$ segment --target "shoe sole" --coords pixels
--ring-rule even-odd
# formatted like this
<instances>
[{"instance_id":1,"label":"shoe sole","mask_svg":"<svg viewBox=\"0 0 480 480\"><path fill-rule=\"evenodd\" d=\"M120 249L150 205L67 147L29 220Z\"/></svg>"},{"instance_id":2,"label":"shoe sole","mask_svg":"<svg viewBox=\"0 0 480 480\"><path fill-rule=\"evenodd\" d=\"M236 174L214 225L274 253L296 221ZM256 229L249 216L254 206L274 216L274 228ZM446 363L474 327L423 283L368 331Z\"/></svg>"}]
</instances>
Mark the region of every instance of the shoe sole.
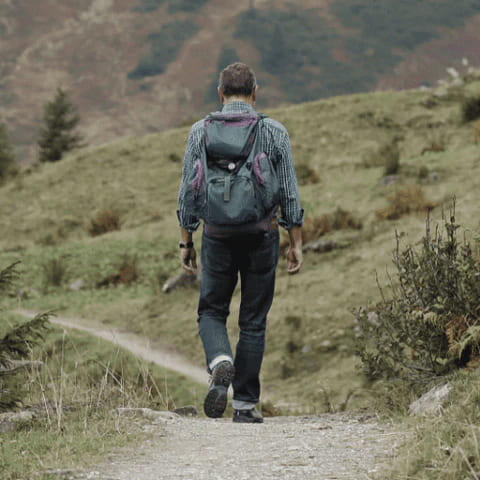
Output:
<instances>
[{"instance_id":1,"label":"shoe sole","mask_svg":"<svg viewBox=\"0 0 480 480\"><path fill-rule=\"evenodd\" d=\"M263 423L263 417L246 417L242 415L236 415L234 414L232 419L234 423Z\"/></svg>"},{"instance_id":2,"label":"shoe sole","mask_svg":"<svg viewBox=\"0 0 480 480\"><path fill-rule=\"evenodd\" d=\"M215 369L215 373L212 379L212 384L215 386L209 390L204 401L204 411L206 415L211 418L217 418L222 417L227 405L227 396L228 388L233 380L235 372L234 366L226 362L225 366L221 364Z\"/></svg>"},{"instance_id":3,"label":"shoe sole","mask_svg":"<svg viewBox=\"0 0 480 480\"><path fill-rule=\"evenodd\" d=\"M233 418L233 422L236 423L262 423L264 422L263 418L249 418L234 416Z\"/></svg>"}]
</instances>

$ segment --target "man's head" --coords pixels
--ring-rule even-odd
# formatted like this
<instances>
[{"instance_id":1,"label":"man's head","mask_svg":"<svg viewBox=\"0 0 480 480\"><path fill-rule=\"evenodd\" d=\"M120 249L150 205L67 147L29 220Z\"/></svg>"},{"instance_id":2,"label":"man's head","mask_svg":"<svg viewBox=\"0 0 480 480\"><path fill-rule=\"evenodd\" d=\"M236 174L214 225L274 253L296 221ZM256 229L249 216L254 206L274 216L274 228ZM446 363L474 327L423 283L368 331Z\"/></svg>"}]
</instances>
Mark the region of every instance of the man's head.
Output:
<instances>
[{"instance_id":1,"label":"man's head","mask_svg":"<svg viewBox=\"0 0 480 480\"><path fill-rule=\"evenodd\" d=\"M237 62L228 66L220 73L218 89L219 95L222 102L223 103L237 99L245 100L253 104L255 104L257 87L255 74L251 68L245 64Z\"/></svg>"}]
</instances>

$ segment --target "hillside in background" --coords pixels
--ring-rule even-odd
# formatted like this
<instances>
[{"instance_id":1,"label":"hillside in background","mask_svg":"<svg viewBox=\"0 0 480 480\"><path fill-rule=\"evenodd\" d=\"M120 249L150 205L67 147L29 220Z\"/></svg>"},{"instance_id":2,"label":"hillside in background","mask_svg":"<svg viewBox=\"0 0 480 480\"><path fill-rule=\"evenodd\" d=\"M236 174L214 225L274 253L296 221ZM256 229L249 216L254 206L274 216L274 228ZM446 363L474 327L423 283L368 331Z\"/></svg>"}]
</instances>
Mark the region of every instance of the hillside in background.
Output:
<instances>
[{"instance_id":1,"label":"hillside in background","mask_svg":"<svg viewBox=\"0 0 480 480\"><path fill-rule=\"evenodd\" d=\"M360 361L354 356L355 326L351 310L379 299L375 276L385 283L397 232L403 243L416 244L425 232L426 208L432 208L432 222L442 224L442 215L448 212L455 194L457 198L457 222L467 229L467 238L476 237L480 220L478 178L480 166L480 150L475 140L472 124L462 122L461 105L466 97L480 97L480 77L478 73L461 86L444 87L430 92L416 90L343 96L272 110L268 114L284 123L290 132L303 205L306 213L305 230L309 239L326 241L329 246L324 252L306 251L304 268L300 275L289 277L283 258L278 268L276 296L270 317L264 371L264 390L280 409L288 411L316 411L370 405L374 399L356 367ZM188 126L142 137L122 139L106 145L78 150L59 162L28 169L0 187L0 266L22 260L21 305L34 309L53 309L75 316L81 316L148 337L153 344L172 345L200 367L204 360L196 325L197 290L192 287L163 294L161 285L179 270L176 201L183 152L188 131ZM92 237L93 223L102 224L101 212L108 218L118 216L112 232ZM240 292L233 299L230 329L235 334ZM387 171L398 170L396 176L382 180ZM69 286L80 279L80 290ZM18 299L12 298L10 306L16 308ZM395 150L399 157L399 166L395 166ZM199 232L194 239L200 244Z\"/></svg>"},{"instance_id":2,"label":"hillside in background","mask_svg":"<svg viewBox=\"0 0 480 480\"><path fill-rule=\"evenodd\" d=\"M215 82L219 68L237 59L250 63L257 72L261 89L259 107L263 109L287 103L295 103L338 95L380 89L400 89L432 84L444 76L446 67L465 68L461 62L464 56L474 65L480 64L480 2L476 0L424 0L368 2L361 0L299 0L294 3L283 0L253 0L242 2L226 0L5 0L0 7L0 121L5 123L22 161L35 158L34 145L43 104L51 99L59 86L70 90L82 116L81 132L92 146L120 137L161 131L186 122L216 107Z\"/></svg>"}]
</instances>

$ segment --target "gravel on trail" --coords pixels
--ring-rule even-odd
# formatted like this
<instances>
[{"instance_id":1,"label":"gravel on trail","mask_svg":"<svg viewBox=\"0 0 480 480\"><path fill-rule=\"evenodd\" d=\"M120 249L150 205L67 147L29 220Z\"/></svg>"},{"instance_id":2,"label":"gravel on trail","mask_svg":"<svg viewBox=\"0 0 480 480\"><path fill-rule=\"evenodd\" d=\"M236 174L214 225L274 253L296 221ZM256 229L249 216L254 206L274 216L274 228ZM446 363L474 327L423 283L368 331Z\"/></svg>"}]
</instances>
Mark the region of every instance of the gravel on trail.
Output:
<instances>
[{"instance_id":1,"label":"gravel on trail","mask_svg":"<svg viewBox=\"0 0 480 480\"><path fill-rule=\"evenodd\" d=\"M273 480L308 479L331 480L338 479L369 480L388 459L405 436L403 432L395 431L392 425L381 425L373 418L363 418L359 415L345 413L311 416L266 418L264 424L237 424L228 419L184 418L175 415L145 427L153 436L133 452L114 455L106 462L76 478L106 480L156 480L160 479L183 480Z\"/></svg>"}]
</instances>

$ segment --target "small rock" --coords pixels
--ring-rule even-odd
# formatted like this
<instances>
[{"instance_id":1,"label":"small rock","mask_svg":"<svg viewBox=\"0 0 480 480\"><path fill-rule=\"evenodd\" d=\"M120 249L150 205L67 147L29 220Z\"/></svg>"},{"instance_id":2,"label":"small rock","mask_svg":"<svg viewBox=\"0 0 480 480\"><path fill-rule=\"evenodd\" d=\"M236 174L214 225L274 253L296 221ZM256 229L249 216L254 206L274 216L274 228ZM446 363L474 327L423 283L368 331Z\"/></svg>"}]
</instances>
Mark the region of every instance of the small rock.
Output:
<instances>
[{"instance_id":1,"label":"small rock","mask_svg":"<svg viewBox=\"0 0 480 480\"><path fill-rule=\"evenodd\" d=\"M302 346L301 352L304 354L309 353L312 349L311 345L307 345L309 344Z\"/></svg>"},{"instance_id":2,"label":"small rock","mask_svg":"<svg viewBox=\"0 0 480 480\"><path fill-rule=\"evenodd\" d=\"M328 252L340 247L340 246L337 242L333 240L329 240L320 238L321 239L314 240L304 245L303 250L305 252L309 251L313 251L317 253L321 253Z\"/></svg>"},{"instance_id":3,"label":"small rock","mask_svg":"<svg viewBox=\"0 0 480 480\"><path fill-rule=\"evenodd\" d=\"M436 182L440 180L440 174L439 176L438 172L430 172L428 176L428 180Z\"/></svg>"},{"instance_id":4,"label":"small rock","mask_svg":"<svg viewBox=\"0 0 480 480\"><path fill-rule=\"evenodd\" d=\"M162 292L166 293L170 292L179 288L183 288L191 285L195 285L200 278L199 270L196 274L192 275L187 272L182 272L168 279L164 284L162 288Z\"/></svg>"},{"instance_id":5,"label":"small rock","mask_svg":"<svg viewBox=\"0 0 480 480\"><path fill-rule=\"evenodd\" d=\"M69 288L73 291L77 291L81 290L85 287L85 283L83 279L77 279L70 284Z\"/></svg>"},{"instance_id":6,"label":"small rock","mask_svg":"<svg viewBox=\"0 0 480 480\"><path fill-rule=\"evenodd\" d=\"M183 406L185 407L180 407L174 410L173 412L181 416L198 416L198 411L196 407L194 406Z\"/></svg>"},{"instance_id":7,"label":"small rock","mask_svg":"<svg viewBox=\"0 0 480 480\"><path fill-rule=\"evenodd\" d=\"M117 408L117 413L120 415L129 415L129 414L141 416L155 423L165 423L172 420L176 420L180 417L176 413L168 411L158 411L147 408Z\"/></svg>"},{"instance_id":8,"label":"small rock","mask_svg":"<svg viewBox=\"0 0 480 480\"><path fill-rule=\"evenodd\" d=\"M386 175L381 179L379 183L384 186L387 186L398 182L399 178L399 176L397 175Z\"/></svg>"},{"instance_id":9,"label":"small rock","mask_svg":"<svg viewBox=\"0 0 480 480\"><path fill-rule=\"evenodd\" d=\"M428 415L441 413L442 408L449 396L452 389L451 384L448 383L443 385L435 387L415 401L410 404L409 411L411 415Z\"/></svg>"},{"instance_id":10,"label":"small rock","mask_svg":"<svg viewBox=\"0 0 480 480\"><path fill-rule=\"evenodd\" d=\"M33 412L27 411L23 411L19 412L8 412L0 414L0 433L4 433L14 431L33 420L35 416Z\"/></svg>"}]
</instances>

